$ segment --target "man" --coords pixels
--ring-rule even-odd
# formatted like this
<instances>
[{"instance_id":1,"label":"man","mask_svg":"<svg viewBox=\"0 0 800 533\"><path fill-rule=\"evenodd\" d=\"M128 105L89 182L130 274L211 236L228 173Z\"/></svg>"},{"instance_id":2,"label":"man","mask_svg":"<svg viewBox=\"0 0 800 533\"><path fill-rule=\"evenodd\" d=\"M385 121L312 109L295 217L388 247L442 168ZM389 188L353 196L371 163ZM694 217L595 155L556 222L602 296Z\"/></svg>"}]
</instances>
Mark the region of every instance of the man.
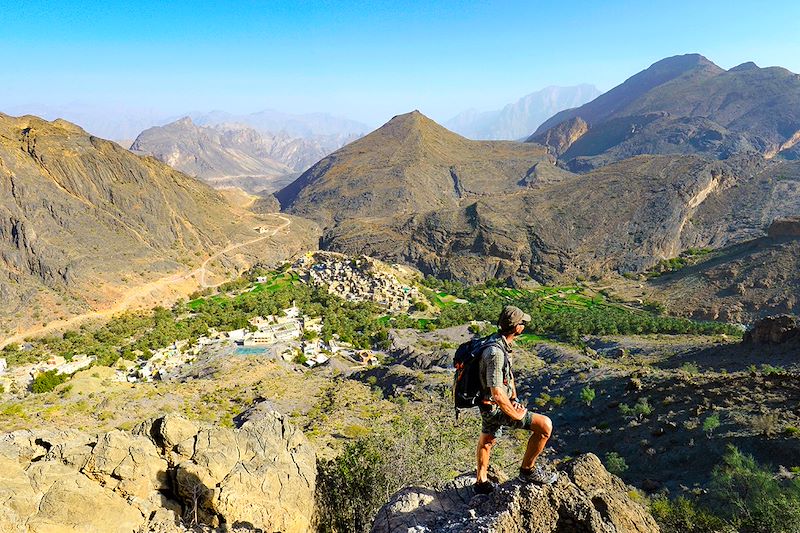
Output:
<instances>
[{"instance_id":1,"label":"man","mask_svg":"<svg viewBox=\"0 0 800 533\"><path fill-rule=\"evenodd\" d=\"M482 494L488 494L494 490L494 485L488 480L487 475L490 453L503 427L518 429L528 429L531 433L520 469L519 477L522 481L544 484L552 484L558 479L557 473L544 470L540 466L534 467L535 461L542 451L552 432L552 422L548 417L528 411L526 407L519 403L511 365L511 344L524 330L531 317L515 306L505 306L501 313L498 322L499 331L487 340L487 346L482 350L479 371L484 397L484 404L480 406L482 421L482 431L478 441L476 454L477 468L475 491Z\"/></svg>"}]
</instances>

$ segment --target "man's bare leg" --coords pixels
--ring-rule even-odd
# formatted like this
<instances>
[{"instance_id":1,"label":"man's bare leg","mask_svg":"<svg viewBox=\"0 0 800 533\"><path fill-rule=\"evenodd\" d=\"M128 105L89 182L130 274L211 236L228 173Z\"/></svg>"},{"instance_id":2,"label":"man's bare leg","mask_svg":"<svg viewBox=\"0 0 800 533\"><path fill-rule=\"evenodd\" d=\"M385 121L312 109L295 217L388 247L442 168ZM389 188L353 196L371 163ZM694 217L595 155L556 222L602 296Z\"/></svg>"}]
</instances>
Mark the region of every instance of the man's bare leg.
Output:
<instances>
[{"instance_id":1,"label":"man's bare leg","mask_svg":"<svg viewBox=\"0 0 800 533\"><path fill-rule=\"evenodd\" d=\"M529 438L526 450L522 462L522 468L527 470L532 469L536 460L543 450L547 442L551 435L553 427L551 419L545 415L533 414L533 417L530 428L532 433ZM487 465L488 463L488 451L487 453ZM478 462L480 469L480 458Z\"/></svg>"},{"instance_id":2,"label":"man's bare leg","mask_svg":"<svg viewBox=\"0 0 800 533\"><path fill-rule=\"evenodd\" d=\"M476 474L477 482L482 483L488 481L487 474L491 449L496 442L496 438L490 434L481 433L477 446L476 455L477 469Z\"/></svg>"}]
</instances>

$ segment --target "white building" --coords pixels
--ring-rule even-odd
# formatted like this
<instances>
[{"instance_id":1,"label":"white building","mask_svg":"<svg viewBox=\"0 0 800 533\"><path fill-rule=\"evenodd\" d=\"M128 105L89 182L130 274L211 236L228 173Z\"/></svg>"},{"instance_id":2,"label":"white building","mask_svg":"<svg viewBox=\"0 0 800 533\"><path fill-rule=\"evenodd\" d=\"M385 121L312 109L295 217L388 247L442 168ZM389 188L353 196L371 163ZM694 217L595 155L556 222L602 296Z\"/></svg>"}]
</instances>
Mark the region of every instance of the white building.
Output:
<instances>
[{"instance_id":1,"label":"white building","mask_svg":"<svg viewBox=\"0 0 800 533\"><path fill-rule=\"evenodd\" d=\"M7 362L5 358L0 358L0 375L4 374L6 371L8 367Z\"/></svg>"}]
</instances>

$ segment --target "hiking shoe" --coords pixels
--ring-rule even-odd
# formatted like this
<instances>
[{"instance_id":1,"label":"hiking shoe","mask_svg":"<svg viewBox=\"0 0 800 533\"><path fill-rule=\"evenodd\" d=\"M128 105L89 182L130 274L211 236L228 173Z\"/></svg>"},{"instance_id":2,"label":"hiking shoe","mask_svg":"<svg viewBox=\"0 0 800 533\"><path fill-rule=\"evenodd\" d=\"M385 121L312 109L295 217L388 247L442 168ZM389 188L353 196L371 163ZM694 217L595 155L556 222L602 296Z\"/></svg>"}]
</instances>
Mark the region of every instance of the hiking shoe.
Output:
<instances>
[{"instance_id":1,"label":"hiking shoe","mask_svg":"<svg viewBox=\"0 0 800 533\"><path fill-rule=\"evenodd\" d=\"M519 479L526 483L533 483L546 485L550 485L554 483L558 480L558 473L554 471L549 471L544 469L540 466L536 466L535 468L529 469L520 468Z\"/></svg>"},{"instance_id":2,"label":"hiking shoe","mask_svg":"<svg viewBox=\"0 0 800 533\"><path fill-rule=\"evenodd\" d=\"M476 482L473 486L474 490L476 494L482 494L486 495L490 494L495 490L496 484L488 480L484 482Z\"/></svg>"}]
</instances>

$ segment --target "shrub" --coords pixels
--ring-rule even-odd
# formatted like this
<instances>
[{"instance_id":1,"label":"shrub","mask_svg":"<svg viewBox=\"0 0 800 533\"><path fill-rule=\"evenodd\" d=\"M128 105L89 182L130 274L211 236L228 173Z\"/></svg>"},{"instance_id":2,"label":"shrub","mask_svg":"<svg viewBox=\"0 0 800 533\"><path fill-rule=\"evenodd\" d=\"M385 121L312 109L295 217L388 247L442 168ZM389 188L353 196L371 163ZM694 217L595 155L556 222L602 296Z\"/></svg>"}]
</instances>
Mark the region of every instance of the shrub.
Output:
<instances>
[{"instance_id":1,"label":"shrub","mask_svg":"<svg viewBox=\"0 0 800 533\"><path fill-rule=\"evenodd\" d=\"M580 396L582 401L585 402L587 406L590 406L596 396L596 393L594 389L586 385L581 391Z\"/></svg>"},{"instance_id":2,"label":"shrub","mask_svg":"<svg viewBox=\"0 0 800 533\"><path fill-rule=\"evenodd\" d=\"M687 374L694 375L700 372L697 364L693 362L687 362L682 365L681 370L687 373Z\"/></svg>"},{"instance_id":3,"label":"shrub","mask_svg":"<svg viewBox=\"0 0 800 533\"><path fill-rule=\"evenodd\" d=\"M720 426L720 419L718 414L712 414L705 419L703 423L703 430L707 435L710 439L713 435L713 431Z\"/></svg>"},{"instance_id":4,"label":"shrub","mask_svg":"<svg viewBox=\"0 0 800 533\"><path fill-rule=\"evenodd\" d=\"M604 463L606 468L610 473L618 476L628 470L628 466L624 458L616 452L609 452L605 454L605 459Z\"/></svg>"},{"instance_id":5,"label":"shrub","mask_svg":"<svg viewBox=\"0 0 800 533\"><path fill-rule=\"evenodd\" d=\"M55 369L41 373L32 381L31 390L34 393L43 393L52 391L58 385L65 382L70 377L66 374L59 374Z\"/></svg>"},{"instance_id":6,"label":"shrub","mask_svg":"<svg viewBox=\"0 0 800 533\"><path fill-rule=\"evenodd\" d=\"M787 533L800 531L800 486L797 482L785 484L777 479L770 470L758 464L752 456L742 453L733 446L729 446L721 464L714 469L710 490L712 509L725 518L738 531L750 533Z\"/></svg>"},{"instance_id":7,"label":"shrub","mask_svg":"<svg viewBox=\"0 0 800 533\"><path fill-rule=\"evenodd\" d=\"M773 412L752 417L750 421L751 428L758 434L763 435L768 437L773 435L777 432L778 426L778 414Z\"/></svg>"},{"instance_id":8,"label":"shrub","mask_svg":"<svg viewBox=\"0 0 800 533\"><path fill-rule=\"evenodd\" d=\"M693 501L681 496L672 501L662 496L653 499L650 503L650 511L660 526L663 533L708 533L722 531L726 529L724 521Z\"/></svg>"}]
</instances>

